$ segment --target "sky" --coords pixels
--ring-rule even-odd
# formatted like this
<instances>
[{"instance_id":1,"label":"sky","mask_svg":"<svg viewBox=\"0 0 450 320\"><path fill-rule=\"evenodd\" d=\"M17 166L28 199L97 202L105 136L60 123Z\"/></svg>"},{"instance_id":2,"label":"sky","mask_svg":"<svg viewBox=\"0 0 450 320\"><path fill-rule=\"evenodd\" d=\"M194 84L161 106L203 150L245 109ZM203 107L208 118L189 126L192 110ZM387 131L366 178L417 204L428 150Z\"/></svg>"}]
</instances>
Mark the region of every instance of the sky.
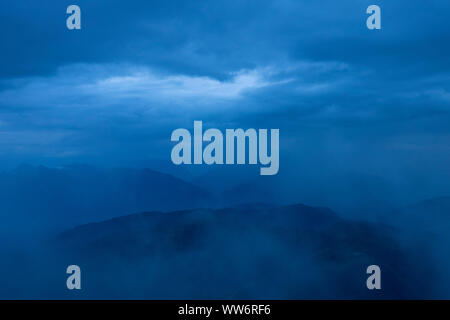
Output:
<instances>
[{"instance_id":1,"label":"sky","mask_svg":"<svg viewBox=\"0 0 450 320\"><path fill-rule=\"evenodd\" d=\"M415 199L443 195L450 186L450 45L449 2L445 0L413 1L354 0L294 1L237 0L219 1L119 1L115 0L33 1L16 0L0 3L0 163L0 168L9 169L24 163L53 166L75 163L85 163L103 166L147 167L159 163L170 165L171 132L180 127L192 130L194 120L202 120L205 128L280 128L280 188L297 190L306 183L316 185L316 193L358 176L403 190L403 197ZM82 16L82 30L67 30L66 25L66 7L72 4L80 5ZM373 3L381 6L382 30L366 29L366 8Z\"/></svg>"}]
</instances>

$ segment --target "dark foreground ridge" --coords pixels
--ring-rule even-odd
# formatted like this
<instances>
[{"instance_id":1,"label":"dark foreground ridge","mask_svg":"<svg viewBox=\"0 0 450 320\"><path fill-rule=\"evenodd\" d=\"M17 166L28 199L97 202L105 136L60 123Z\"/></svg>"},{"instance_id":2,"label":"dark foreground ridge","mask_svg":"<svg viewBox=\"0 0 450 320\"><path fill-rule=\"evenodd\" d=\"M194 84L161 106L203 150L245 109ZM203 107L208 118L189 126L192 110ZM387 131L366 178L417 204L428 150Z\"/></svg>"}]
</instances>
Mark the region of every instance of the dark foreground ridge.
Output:
<instances>
[{"instance_id":1,"label":"dark foreground ridge","mask_svg":"<svg viewBox=\"0 0 450 320\"><path fill-rule=\"evenodd\" d=\"M422 273L427 272L427 281L433 278L425 250L412 250L398 240L398 230L384 225L343 219L331 210L298 204L290 206L250 205L217 210L201 209L170 212L150 212L134 214L96 223L79 226L60 235L54 243L68 264L78 264L83 269L84 289L77 294L85 298L187 299L282 299L321 298L358 299L423 298L432 295L432 284L422 282ZM382 290L369 291L366 286L366 268L372 264L380 265L383 273Z\"/></svg>"}]
</instances>

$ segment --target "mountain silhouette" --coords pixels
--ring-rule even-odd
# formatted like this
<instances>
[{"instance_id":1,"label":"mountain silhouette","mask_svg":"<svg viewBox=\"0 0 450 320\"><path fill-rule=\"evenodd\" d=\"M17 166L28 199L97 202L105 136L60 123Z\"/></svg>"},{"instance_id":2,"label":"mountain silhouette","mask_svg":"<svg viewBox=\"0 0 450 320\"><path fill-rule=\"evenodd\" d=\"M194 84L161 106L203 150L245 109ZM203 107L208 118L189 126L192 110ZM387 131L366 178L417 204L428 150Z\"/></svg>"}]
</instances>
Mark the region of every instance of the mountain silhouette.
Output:
<instances>
[{"instance_id":1,"label":"mountain silhouette","mask_svg":"<svg viewBox=\"0 0 450 320\"><path fill-rule=\"evenodd\" d=\"M0 217L11 225L18 224L17 230L28 229L36 230L52 228L56 229L105 219L133 212L152 210L175 210L209 205L213 202L210 193L199 187L169 175L148 169L115 168L107 169L99 169L94 167L77 165L60 168L50 168L42 166L22 166L13 171L0 173Z\"/></svg>"},{"instance_id":2,"label":"mountain silhouette","mask_svg":"<svg viewBox=\"0 0 450 320\"><path fill-rule=\"evenodd\" d=\"M305 205L275 206L256 204L223 209L200 209L169 212L146 212L119 217L102 222L83 225L60 234L53 243L63 255L66 262L76 261L84 270L91 289L85 291L86 296L98 298L117 297L170 299L203 298L242 299L289 298L410 298L427 296L431 289L428 283L421 282L421 275L426 269L430 280L432 275L424 255L419 261L415 252L406 251L394 238L395 229L382 225L344 219L327 208L310 207ZM366 269L371 264L379 265L383 271L383 292L368 291L365 282L367 278Z\"/></svg>"}]
</instances>

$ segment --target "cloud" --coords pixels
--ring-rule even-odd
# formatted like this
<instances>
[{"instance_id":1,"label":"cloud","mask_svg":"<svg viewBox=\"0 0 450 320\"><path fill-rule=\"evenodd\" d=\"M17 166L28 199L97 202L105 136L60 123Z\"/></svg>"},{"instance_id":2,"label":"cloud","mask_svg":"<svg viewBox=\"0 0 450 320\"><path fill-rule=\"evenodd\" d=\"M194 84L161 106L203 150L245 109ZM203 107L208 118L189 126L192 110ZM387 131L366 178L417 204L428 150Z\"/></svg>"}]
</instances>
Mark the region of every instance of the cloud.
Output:
<instances>
[{"instance_id":1,"label":"cloud","mask_svg":"<svg viewBox=\"0 0 450 320\"><path fill-rule=\"evenodd\" d=\"M92 65L74 65L61 68L55 76L23 79L16 80L14 88L10 88L0 93L0 104L5 105L44 107L63 105L71 105L76 104L74 97L78 97L81 102L87 97L95 98L96 104L90 107L94 108L106 101L121 101L129 99L140 99L148 101L171 100L178 102L186 99L211 100L220 100L237 99L241 97L247 92L275 84L281 82L272 82L269 78L270 72L262 69L248 70L241 70L230 74L229 79L221 80L203 76L193 76L180 74L170 75L160 74L146 67L135 66L129 67Z\"/></svg>"},{"instance_id":2,"label":"cloud","mask_svg":"<svg viewBox=\"0 0 450 320\"><path fill-rule=\"evenodd\" d=\"M102 64L109 63L131 63L167 71L171 73L207 76L217 78L243 69L252 70L259 66L274 65L284 61L294 64L300 61L339 61L349 64L376 68L379 73L394 76L401 76L406 73L417 75L430 74L449 69L450 65L447 58L450 52L450 28L443 13L450 11L450 2L443 0L434 0L425 8L422 1L414 0L404 3L380 0L378 4L382 7L383 23L381 32L371 32L365 27L366 7L372 3L367 0L356 1L348 0L339 1L327 0L318 2L283 0L275 2L266 0L241 0L217 1L207 4L203 1L157 1L137 0L126 2L116 0L78 1L83 13L83 26L80 32L72 32L65 29L66 8L69 3L44 0L36 4L21 0L0 4L0 35L2 39L2 57L6 61L0 73L0 77L8 78L48 74L63 66L78 63Z\"/></svg>"},{"instance_id":3,"label":"cloud","mask_svg":"<svg viewBox=\"0 0 450 320\"><path fill-rule=\"evenodd\" d=\"M167 99L177 99L194 98L203 100L206 99L235 99L240 97L247 91L261 88L272 84L265 77L264 72L259 70L242 70L233 74L230 80L224 81L208 77L199 77L184 75L176 75L160 76L155 74L148 70L144 69L145 70L124 76L112 76L101 80L94 84L88 86L92 93L97 94L110 94L120 97L138 97L146 99L153 99L155 96Z\"/></svg>"},{"instance_id":4,"label":"cloud","mask_svg":"<svg viewBox=\"0 0 450 320\"><path fill-rule=\"evenodd\" d=\"M39 165L45 155L80 161L97 159L100 164L126 159L131 165L143 163L149 157L167 158L171 131L180 127L190 128L193 120L203 120L206 126L221 128L280 128L281 160L292 159L292 168L302 174L298 162L311 157L311 168L336 168L336 160L343 169L389 166L402 169L407 158L419 172L424 158L438 170L442 170L449 155L444 152L450 128L449 80L450 70L450 26L446 21L450 3L443 0L432 0L425 6L422 1L412 0L407 3L379 0L382 11L382 31L373 33L365 28L366 8L372 3L368 0L318 1L265 0L195 1L160 1L78 0L82 13L82 30L73 33L65 28L65 9L69 3L44 0L38 3L19 0L0 4L0 29L2 60L0 76L0 160L19 155L24 162L34 158ZM413 148L399 148L414 145L415 138L429 143L425 137L435 137L437 142L424 154Z\"/></svg>"},{"instance_id":5,"label":"cloud","mask_svg":"<svg viewBox=\"0 0 450 320\"><path fill-rule=\"evenodd\" d=\"M158 144L167 137L171 130L181 126L190 126L195 119L206 120L209 125L229 123L253 118L265 112L282 112L287 106L277 98L272 104L273 97L282 93L287 101L295 101L301 97L317 97L326 95L344 82L348 75L337 75L349 69L347 65L334 62L313 62L303 61L293 65L263 66L253 69L244 69L229 73L226 77L221 78L164 72L141 65L121 64L78 64L63 66L53 75L16 78L9 81L7 87L0 92L1 137L0 146L2 153L63 157L106 152L110 148L112 153L123 145L137 153L145 146Z\"/></svg>"},{"instance_id":6,"label":"cloud","mask_svg":"<svg viewBox=\"0 0 450 320\"><path fill-rule=\"evenodd\" d=\"M4 111L14 107L15 113L21 110L54 110L81 109L86 112L110 106L113 113L116 105L121 105L130 111L137 107L150 104L161 112L167 108L188 109L192 111L199 107L207 107L211 112L215 112L214 106L221 105L236 106L237 102L252 95L263 95L274 88L279 89L283 87L294 92L311 95L324 93L333 89L338 83L345 82L345 75L336 79L324 78L345 70L347 66L335 63L302 62L295 65L283 66L264 66L249 70L244 69L229 73L226 78L222 79L205 76L194 76L187 74L174 74L159 72L145 66L131 65L120 65L78 64L61 67L54 75L46 77L33 77L12 79L8 88L0 92L0 105Z\"/></svg>"}]
</instances>

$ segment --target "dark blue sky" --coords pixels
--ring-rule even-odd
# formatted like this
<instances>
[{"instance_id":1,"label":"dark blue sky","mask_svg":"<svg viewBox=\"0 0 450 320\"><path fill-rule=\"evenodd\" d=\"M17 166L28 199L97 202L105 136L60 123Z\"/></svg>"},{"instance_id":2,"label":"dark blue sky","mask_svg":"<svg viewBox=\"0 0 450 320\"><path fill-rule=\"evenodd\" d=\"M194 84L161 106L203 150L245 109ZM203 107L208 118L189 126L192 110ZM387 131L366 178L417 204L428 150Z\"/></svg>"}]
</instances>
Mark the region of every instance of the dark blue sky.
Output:
<instances>
[{"instance_id":1,"label":"dark blue sky","mask_svg":"<svg viewBox=\"0 0 450 320\"><path fill-rule=\"evenodd\" d=\"M79 162L103 165L151 166L157 162L170 164L170 133L178 127L192 128L193 120L202 120L205 127L232 128L280 128L280 176L288 176L281 186L290 186L295 190L305 177L319 185L334 184L352 174L385 179L394 187L411 187L405 193L417 193L418 198L445 193L450 184L450 113L450 25L448 21L450 2L444 0L383 1L379 0L271 1L116 1L112 0L42 1L17 1L0 2L0 55L2 62L0 72L0 166L10 168L22 163L57 165ZM382 31L370 31L365 27L366 9L372 3L382 8ZM82 31L66 30L66 7L77 3L82 9Z\"/></svg>"}]
</instances>

